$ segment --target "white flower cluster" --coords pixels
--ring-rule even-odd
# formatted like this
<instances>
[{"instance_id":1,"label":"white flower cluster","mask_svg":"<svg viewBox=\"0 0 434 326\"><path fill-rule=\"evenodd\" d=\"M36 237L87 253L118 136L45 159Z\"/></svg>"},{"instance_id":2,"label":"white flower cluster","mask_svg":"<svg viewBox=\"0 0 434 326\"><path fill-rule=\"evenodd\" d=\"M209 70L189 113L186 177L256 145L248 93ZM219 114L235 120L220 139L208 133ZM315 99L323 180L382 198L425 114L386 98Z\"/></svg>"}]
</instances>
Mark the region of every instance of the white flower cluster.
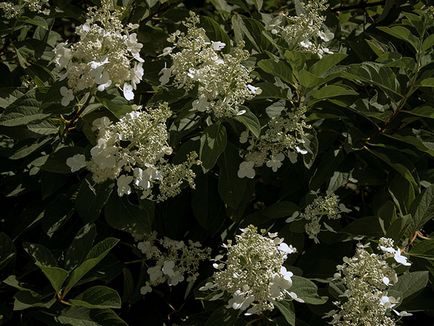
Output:
<instances>
[{"instance_id":1,"label":"white flower cluster","mask_svg":"<svg viewBox=\"0 0 434 326\"><path fill-rule=\"evenodd\" d=\"M234 47L230 53L221 53L226 44L222 42L214 42L209 40L204 29L196 26L199 22L199 17L191 13L189 18L183 23L187 28L187 33L183 33L178 30L169 37L168 41L174 46L164 49L163 55L170 55L173 64L168 68L162 68L160 81L162 85L168 84L172 76L175 87L191 90L197 87L198 98L193 102L193 109L200 112L212 113L216 118L231 117L245 113L242 107L245 101L253 98L262 91L251 85L252 79L250 75L253 69L241 63L250 57L248 51L243 50L243 44Z\"/></svg>"},{"instance_id":2,"label":"white flower cluster","mask_svg":"<svg viewBox=\"0 0 434 326\"><path fill-rule=\"evenodd\" d=\"M0 2L0 10L3 11L4 18L9 19L13 19L21 15L23 10L27 9L31 12L37 13L45 15L49 15L50 13L49 4L49 0L25 0L17 4L10 2Z\"/></svg>"},{"instance_id":3,"label":"white flower cluster","mask_svg":"<svg viewBox=\"0 0 434 326\"><path fill-rule=\"evenodd\" d=\"M152 291L152 287L154 287L167 282L168 286L175 286L179 283L185 280L191 283L195 281L198 276L199 263L210 258L211 248L203 248L199 242L194 242L190 240L187 242L174 240L167 237L161 239L157 239L157 233L154 232L144 237L146 238L137 244L138 249L145 255L148 267L147 272L149 276L149 280L145 284L140 290L143 295Z\"/></svg>"},{"instance_id":4,"label":"white flower cluster","mask_svg":"<svg viewBox=\"0 0 434 326\"><path fill-rule=\"evenodd\" d=\"M327 9L327 0L310 0L305 3L300 2L302 6L301 10L304 11L296 16L290 16L283 14L279 16L270 24L271 32L279 35L286 41L291 49L299 50L318 54L321 58L324 54L333 53L328 48L322 45L322 43L326 43L333 39L334 35L324 26L325 17L321 13Z\"/></svg>"},{"instance_id":5,"label":"white flower cluster","mask_svg":"<svg viewBox=\"0 0 434 326\"><path fill-rule=\"evenodd\" d=\"M258 233L256 227L251 225L244 229L241 229L242 233L236 236L236 245L230 241L224 246L227 250L227 260L222 260L224 256L220 255L215 258L214 266L217 270L212 277L212 281L205 284L200 290L216 292L210 300L216 300L228 294L230 298L226 307L245 312L246 315L263 313L274 309L273 302L288 299L292 299L303 302L295 293L290 291L293 274L283 266L288 254L296 252L295 248L284 243L282 239L278 238L276 233L272 234Z\"/></svg>"},{"instance_id":6,"label":"white flower cluster","mask_svg":"<svg viewBox=\"0 0 434 326\"><path fill-rule=\"evenodd\" d=\"M61 104L66 105L74 98L73 94L82 90L92 88L102 91L112 85L119 87L123 92L124 97L128 100L134 99L134 92L144 73L142 65L144 61L140 56L142 44L138 42L136 33L130 33L131 30L135 29L139 26L130 24L125 28L120 20L121 12L113 9L112 0L103 0L100 8L90 8L86 23L77 27L76 32L81 39L70 46L65 43L61 43L54 49L55 55L54 61L58 69L63 72L62 79L66 78L68 87L62 87L61 92L63 99Z\"/></svg>"},{"instance_id":7,"label":"white flower cluster","mask_svg":"<svg viewBox=\"0 0 434 326\"><path fill-rule=\"evenodd\" d=\"M296 212L285 221L288 223L303 219L307 221L305 225L305 230L310 239L313 239L316 243L320 243L317 237L321 230L323 225L329 232L334 230L324 222L321 223L322 218L325 217L330 220L338 219L341 217L341 213L347 213L352 211L343 205L345 204L340 203L337 195L332 193L325 196L319 196L301 212Z\"/></svg>"},{"instance_id":8,"label":"white flower cluster","mask_svg":"<svg viewBox=\"0 0 434 326\"><path fill-rule=\"evenodd\" d=\"M191 153L186 161L181 164L170 164L165 156L172 154L172 149L168 143L169 134L166 128L166 121L172 113L167 105L162 103L159 107L145 111L134 111L125 115L117 123L113 123L106 117L96 119L92 124L98 132L97 144L90 151L91 159L88 163L84 155L78 154L68 158L66 162L73 172L85 167L92 172L94 181L100 183L110 179L117 181L117 191L119 196L132 193L132 186L142 193L142 198L158 201L163 201L180 193L182 184L187 183L194 189L195 174L190 168L195 164L201 164L196 159L197 153ZM152 194L155 184L159 189L158 194Z\"/></svg>"},{"instance_id":9,"label":"white flower cluster","mask_svg":"<svg viewBox=\"0 0 434 326\"><path fill-rule=\"evenodd\" d=\"M247 149L241 153L245 160L240 164L238 172L238 177L242 178L246 177L252 179L255 175L254 167L260 167L265 164L275 172L282 166L286 156L294 164L297 160L297 154L305 155L309 151L304 147L308 144L307 131L311 126L305 122L305 108L300 108L293 111L283 111L278 115L272 116L265 127L265 131L257 138L249 135L249 131L244 131L240 137L240 143L248 143Z\"/></svg>"},{"instance_id":10,"label":"white flower cluster","mask_svg":"<svg viewBox=\"0 0 434 326\"><path fill-rule=\"evenodd\" d=\"M326 317L332 317L331 325L345 326L360 325L366 326L370 325L395 326L395 318L389 313L393 310L399 317L411 315L404 311L399 312L392 308L399 302L399 298L395 298L388 295L388 288L397 282L398 278L394 268L397 264L391 264L386 261L393 256L395 261L405 266L409 266L410 264L405 256L402 256L399 248L395 249L392 239L380 238L378 249L382 252L379 254L371 253L366 250L366 246L359 244L355 254L352 258L344 257L342 265L338 265L334 280L341 281L345 288L342 301L333 303L340 309L329 312Z\"/></svg>"}]
</instances>

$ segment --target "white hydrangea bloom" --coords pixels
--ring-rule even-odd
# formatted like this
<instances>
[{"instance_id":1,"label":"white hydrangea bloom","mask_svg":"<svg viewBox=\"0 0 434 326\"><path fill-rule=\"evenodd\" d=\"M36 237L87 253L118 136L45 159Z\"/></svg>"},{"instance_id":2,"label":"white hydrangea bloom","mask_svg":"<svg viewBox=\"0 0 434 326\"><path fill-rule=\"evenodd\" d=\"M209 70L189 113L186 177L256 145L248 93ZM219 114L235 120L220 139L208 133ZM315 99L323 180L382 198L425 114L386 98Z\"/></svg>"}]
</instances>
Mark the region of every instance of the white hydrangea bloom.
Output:
<instances>
[{"instance_id":1,"label":"white hydrangea bloom","mask_svg":"<svg viewBox=\"0 0 434 326\"><path fill-rule=\"evenodd\" d=\"M317 243L319 243L318 237L323 225L328 230L333 231L333 229L323 222L323 224L321 224L323 217L327 217L328 220L333 220L341 218L341 213L348 213L352 211L345 206L345 205L339 202L339 197L333 193L331 193L324 196L318 196L305 208L303 212L297 212L286 220L287 224L297 220L306 219L305 230L310 239L313 239Z\"/></svg>"},{"instance_id":2,"label":"white hydrangea bloom","mask_svg":"<svg viewBox=\"0 0 434 326\"><path fill-rule=\"evenodd\" d=\"M13 19L17 17L21 14L21 10L20 6L10 2L1 2L0 5L0 10L1 10L3 14L5 19Z\"/></svg>"},{"instance_id":3,"label":"white hydrangea bloom","mask_svg":"<svg viewBox=\"0 0 434 326\"><path fill-rule=\"evenodd\" d=\"M66 161L66 163L71 170L71 172L75 172L83 168L87 165L85 156L81 154L77 154L73 156L68 158Z\"/></svg>"},{"instance_id":4,"label":"white hydrangea bloom","mask_svg":"<svg viewBox=\"0 0 434 326\"><path fill-rule=\"evenodd\" d=\"M253 314L260 314L265 311L274 309L273 302L278 301L297 298L299 302L303 302L291 290L293 273L289 271L283 266L288 254L295 253L295 248L286 244L275 234L258 233L256 227L251 225L244 229L241 229L242 233L236 236L236 245L230 241L224 246L227 250L227 259L223 261L224 255L217 256L213 265L217 270L214 274L211 281L199 289L203 291L217 292L212 299L218 299L225 295L229 298L226 307L241 311L248 315Z\"/></svg>"},{"instance_id":5,"label":"white hydrangea bloom","mask_svg":"<svg viewBox=\"0 0 434 326\"><path fill-rule=\"evenodd\" d=\"M118 194L120 197L124 195L125 194L127 195L131 193L131 189L130 185L133 180L133 178L132 176L120 175L117 179L117 188Z\"/></svg>"},{"instance_id":6,"label":"white hydrangea bloom","mask_svg":"<svg viewBox=\"0 0 434 326\"><path fill-rule=\"evenodd\" d=\"M166 128L166 121L171 114L170 108L166 104L162 104L158 107L145 111L132 111L121 118L117 123L112 123L106 116L93 121L93 128L98 132L97 144L90 150L91 160L85 164L92 173L93 180L99 184L108 180L116 180L118 195L121 196L130 194L134 188L141 193L141 197L157 201L162 201L179 194L183 185L188 184L193 189L195 174L190 168L195 164L201 164L196 159L197 153L191 153L183 164L172 164L168 162L168 156L172 154L172 149L168 143L169 134Z\"/></svg>"},{"instance_id":7,"label":"white hydrangea bloom","mask_svg":"<svg viewBox=\"0 0 434 326\"><path fill-rule=\"evenodd\" d=\"M399 299L389 295L387 290L398 282L398 277L394 269L398 265L392 265L387 262L391 253L382 249L386 242L388 247L398 251L393 246L393 240L382 238L379 246L380 254L370 253L366 248L370 246L359 244L354 256L350 258L344 257L342 265L338 265L335 280L341 283L346 289L341 297L344 299L333 303L339 308L330 312L325 317L332 317L331 325L343 326L358 325L374 325L395 326L395 319L392 310L400 317L410 315L404 311L401 313L393 309L398 304Z\"/></svg>"},{"instance_id":8,"label":"white hydrangea bloom","mask_svg":"<svg viewBox=\"0 0 434 326\"><path fill-rule=\"evenodd\" d=\"M407 257L402 255L401 253L401 249L399 248L394 249L394 243L392 239L385 238L381 238L379 241L379 246L378 248L383 251L385 256L392 257L393 257L396 262L402 265L407 266L411 266L411 263L408 262L408 258Z\"/></svg>"},{"instance_id":9,"label":"white hydrangea bloom","mask_svg":"<svg viewBox=\"0 0 434 326\"><path fill-rule=\"evenodd\" d=\"M22 14L24 10L28 10L33 13L38 13L44 15L49 15L50 13L49 4L49 0L23 0L17 4L10 2L4 1L0 2L0 9L3 13L5 19L12 19L16 18Z\"/></svg>"},{"instance_id":10,"label":"white hydrangea bloom","mask_svg":"<svg viewBox=\"0 0 434 326\"><path fill-rule=\"evenodd\" d=\"M54 61L62 75L62 79L67 79L68 87L75 93L85 89L95 88L99 91L103 91L112 85L121 89L125 98L131 101L134 97L134 92L144 73L142 65L144 61L140 56L141 43L138 43L136 33L129 33L138 26L129 24L126 28L121 23L121 12L114 9L111 0L103 0L100 8L90 8L87 17L86 23L77 27L76 32L80 39L78 42L70 45L63 43L58 44L54 50L55 56Z\"/></svg>"},{"instance_id":11,"label":"white hydrangea bloom","mask_svg":"<svg viewBox=\"0 0 434 326\"><path fill-rule=\"evenodd\" d=\"M145 294L151 292L153 287L166 283L170 286L175 286L184 281L190 282L194 282L198 276L199 263L209 258L211 252L211 248L203 248L199 242L194 242L190 240L187 242L174 240L167 237L158 239L156 232L144 236L143 240L137 244L138 249L143 253L147 261L148 266L147 271L149 279L141 289L141 294Z\"/></svg>"},{"instance_id":12,"label":"white hydrangea bloom","mask_svg":"<svg viewBox=\"0 0 434 326\"><path fill-rule=\"evenodd\" d=\"M278 35L287 42L290 49L314 53L321 57L325 54L333 53L327 46L323 44L332 40L334 36L324 25L325 16L321 13L327 9L327 0L309 0L306 2L300 2L303 13L296 16L289 16L286 14L282 14L277 17L270 23L268 27L274 35Z\"/></svg>"},{"instance_id":13,"label":"white hydrangea bloom","mask_svg":"<svg viewBox=\"0 0 434 326\"><path fill-rule=\"evenodd\" d=\"M60 94L62 95L62 99L61 102L62 106L68 106L70 102L74 100L74 95L72 90L64 86L60 88Z\"/></svg>"},{"instance_id":14,"label":"white hydrangea bloom","mask_svg":"<svg viewBox=\"0 0 434 326\"><path fill-rule=\"evenodd\" d=\"M237 174L239 178L244 178L246 177L251 179L254 178L255 174L254 166L254 162L249 161L245 161L240 163L239 169Z\"/></svg>"},{"instance_id":15,"label":"white hydrangea bloom","mask_svg":"<svg viewBox=\"0 0 434 326\"><path fill-rule=\"evenodd\" d=\"M32 12L36 12L45 15L49 15L50 11L48 7L49 7L49 0L24 0L23 5L26 8Z\"/></svg>"},{"instance_id":16,"label":"white hydrangea bloom","mask_svg":"<svg viewBox=\"0 0 434 326\"><path fill-rule=\"evenodd\" d=\"M303 147L307 144L307 132L311 127L305 120L305 108L301 108L291 111L284 109L278 114L272 116L263 130L258 139L245 130L240 137L240 143L248 143L248 147L241 151L241 156L254 167L260 167L264 165L270 168L275 172L282 166L286 156L291 162L295 163L297 154L305 155L309 152ZM248 166L243 161L244 166Z\"/></svg>"},{"instance_id":17,"label":"white hydrangea bloom","mask_svg":"<svg viewBox=\"0 0 434 326\"><path fill-rule=\"evenodd\" d=\"M174 85L185 90L191 90L197 86L198 94L198 99L192 103L195 111L212 113L217 118L236 116L245 112L241 107L245 101L252 99L261 92L260 88L251 85L252 79L250 75L253 69L242 64L249 57L249 53L243 49L243 44L239 44L228 53L221 52L227 45L222 42L209 40L204 29L197 27L200 18L192 12L189 18L183 23L187 28L186 34L176 30L167 40L172 43L174 47L164 48L162 56L169 55L172 60L172 65L168 68L166 67L160 72L161 76L160 81L162 85L167 84L172 76Z\"/></svg>"}]
</instances>

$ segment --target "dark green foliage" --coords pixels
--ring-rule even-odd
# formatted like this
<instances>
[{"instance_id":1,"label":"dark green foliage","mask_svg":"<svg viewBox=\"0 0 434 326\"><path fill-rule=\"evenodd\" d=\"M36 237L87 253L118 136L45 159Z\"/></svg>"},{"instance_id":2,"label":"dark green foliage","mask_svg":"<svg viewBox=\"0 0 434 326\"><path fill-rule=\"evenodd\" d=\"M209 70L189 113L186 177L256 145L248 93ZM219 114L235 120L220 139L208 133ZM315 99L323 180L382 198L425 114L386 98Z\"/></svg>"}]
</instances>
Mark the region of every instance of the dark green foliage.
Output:
<instances>
[{"instance_id":1,"label":"dark green foliage","mask_svg":"<svg viewBox=\"0 0 434 326\"><path fill-rule=\"evenodd\" d=\"M352 257L358 238L366 242L384 237L393 238L413 263L409 272L402 275L389 292L401 300L397 308L415 314L400 320L401 325L429 325L434 315L433 288L434 270L434 11L427 1L329 1L326 25L336 35L330 46L335 53L320 57L293 49L274 35L266 25L277 12L286 11L293 15L299 8L299 1L266 0L262 1L215 0L203 1L151 0L143 1L125 0L116 2L125 7L124 22L139 23L138 38L143 45L144 76L130 104L116 88L75 99L67 106L62 106L59 90L65 83L54 75L53 48L61 41L75 42L74 27L85 22L86 8L100 2L53 0L48 17L30 13L0 24L0 321L0 325L221 325L325 325L323 315L333 309L332 301L338 299L341 289L330 281L343 256ZM262 316L245 316L232 309L225 309L226 301L197 301L202 294L198 289L213 272L210 261L201 265L199 278L193 285L161 286L145 296L139 293L147 278L147 266L133 237L156 230L161 237L200 241L217 255L223 242L234 237L240 228L251 224L276 233L299 250L286 261L294 274L292 291L306 302L282 301L275 303L276 309ZM72 173L65 160L76 154L88 155L97 140L91 122L105 115L115 122L132 110L131 104L149 106L166 101L174 112L168 123L174 162L183 162L188 153L196 150L202 165L196 168L196 190L184 186L181 194L162 203L154 203L135 194L119 197L113 179L97 185L85 169ZM184 28L179 22L189 15L188 10L196 11L210 40L225 42L224 54L242 40L251 55L246 64L254 67L254 84L263 92L244 104L245 113L232 118L217 119L198 117L190 111L197 89L188 92L172 87L160 87L159 73L169 59L158 57L169 44L166 39L175 30ZM247 129L255 140L263 133L270 114L298 106L306 107L306 119L312 128L305 142L307 153L294 164L287 159L277 173L265 166L256 169L255 179L237 177L240 162L240 133ZM333 191L351 211L329 225L335 232L321 232L318 245L305 235L305 220L288 224L284 221L313 201L312 193L324 194Z\"/></svg>"}]
</instances>

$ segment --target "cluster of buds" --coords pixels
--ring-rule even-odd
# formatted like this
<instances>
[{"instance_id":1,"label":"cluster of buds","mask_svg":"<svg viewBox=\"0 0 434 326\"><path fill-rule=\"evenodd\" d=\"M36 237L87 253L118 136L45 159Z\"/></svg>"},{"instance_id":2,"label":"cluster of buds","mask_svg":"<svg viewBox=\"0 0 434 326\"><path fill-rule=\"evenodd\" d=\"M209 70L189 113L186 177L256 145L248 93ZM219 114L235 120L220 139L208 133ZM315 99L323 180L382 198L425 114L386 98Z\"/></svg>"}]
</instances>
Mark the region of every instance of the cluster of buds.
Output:
<instances>
[{"instance_id":1,"label":"cluster of buds","mask_svg":"<svg viewBox=\"0 0 434 326\"><path fill-rule=\"evenodd\" d=\"M121 89L125 98L131 101L134 97L134 92L144 73L142 65L144 61L140 56L142 44L137 41L137 35L130 32L138 27L138 25L129 24L125 28L120 20L121 11L114 9L112 0L103 0L100 8L90 8L86 23L77 27L76 32L79 37L79 41L70 45L63 43L58 44L54 50L55 56L54 61L61 75L61 79L67 79L67 86L61 87L62 105L66 106L73 100L76 93L86 89L96 89L101 92L113 85Z\"/></svg>"},{"instance_id":2,"label":"cluster of buds","mask_svg":"<svg viewBox=\"0 0 434 326\"><path fill-rule=\"evenodd\" d=\"M93 179L96 183L102 183L108 180L116 180L118 196L129 195L134 188L141 193L141 198L157 201L163 201L180 193L182 185L187 182L193 189L195 174L191 169L192 165L201 164L196 158L198 154L191 152L186 161L180 164L173 164L168 161L168 156L172 154L172 149L168 143L169 136L166 125L166 120L171 116L171 112L167 104L162 104L157 107L143 111L133 111L125 115L118 122L113 123L106 117L96 119L93 123L93 127L98 134L97 143L90 151L91 157L90 161L86 161L86 156L78 154L68 158L66 162L73 173L85 167L92 173ZM153 190L158 187L158 191Z\"/></svg>"},{"instance_id":3,"label":"cluster of buds","mask_svg":"<svg viewBox=\"0 0 434 326\"><path fill-rule=\"evenodd\" d=\"M175 286L184 281L192 283L197 279L199 266L201 262L209 258L211 252L211 248L203 248L201 244L190 240L187 242L174 240L167 237L158 240L156 232L146 235L142 241L138 242L137 247L142 252L146 259L146 264L148 265L147 272L149 279L139 291L144 295L152 291L152 288L161 284L166 283L170 286Z\"/></svg>"},{"instance_id":4,"label":"cluster of buds","mask_svg":"<svg viewBox=\"0 0 434 326\"><path fill-rule=\"evenodd\" d=\"M385 238L381 238L378 245L379 254L372 253L367 250L369 245L358 244L355 255L351 258L343 257L343 264L337 266L337 272L334 276L335 281L340 283L346 289L341 296L343 300L334 302L338 309L330 312L325 317L332 317L331 325L343 326L358 325L375 325L394 326L396 318L390 312L394 312L396 316L402 317L412 315L404 311L399 312L394 308L398 303L400 299L389 295L388 290L391 286L397 283L398 277L395 270L399 265L410 266L411 264L407 261L407 257L403 256L399 248L395 248L393 240Z\"/></svg>"},{"instance_id":5,"label":"cluster of buds","mask_svg":"<svg viewBox=\"0 0 434 326\"><path fill-rule=\"evenodd\" d=\"M272 33L281 37L288 45L290 49L307 52L314 53L321 57L324 55L332 52L329 48L324 45L333 39L334 35L324 25L325 17L322 13L327 9L327 0L310 0L303 4L300 1L302 12L295 16L290 16L286 14L282 14L276 17L268 26Z\"/></svg>"},{"instance_id":6,"label":"cluster of buds","mask_svg":"<svg viewBox=\"0 0 434 326\"><path fill-rule=\"evenodd\" d=\"M306 234L317 243L319 244L318 235L323 228L329 231L334 231L331 227L323 221L323 219L334 220L341 218L341 213L348 213L352 211L339 201L339 197L333 193L331 193L324 196L318 196L305 208L303 212L296 211L293 215L286 220L287 224L299 220L306 220L305 228Z\"/></svg>"},{"instance_id":7,"label":"cluster of buds","mask_svg":"<svg viewBox=\"0 0 434 326\"><path fill-rule=\"evenodd\" d=\"M303 302L294 292L290 291L292 284L292 272L288 271L283 264L289 254L296 252L295 248L283 242L283 239L277 237L277 233L258 232L256 228L251 225L241 230L241 234L236 236L236 243L229 242L223 246L227 251L226 256L222 255L215 257L213 266L217 270L212 277L212 280L199 289L203 291L209 291L213 294L208 300L216 300L228 295L229 299L226 307L245 312L246 315L257 314L273 310L275 301L288 300L295 300Z\"/></svg>"},{"instance_id":8,"label":"cluster of buds","mask_svg":"<svg viewBox=\"0 0 434 326\"><path fill-rule=\"evenodd\" d=\"M162 69L160 81L162 85L167 85L172 78L174 86L188 91L197 88L197 98L192 105L194 111L212 113L216 118L231 117L244 114L246 112L242 107L245 101L252 99L262 91L250 84L252 80L251 73L253 68L245 66L243 62L249 58L249 52L243 49L243 42L234 48L227 54L222 51L228 45L219 41L214 42L209 40L204 29L197 26L200 22L199 17L192 12L190 16L183 24L188 28L186 34L178 30L167 39L174 45L163 50L163 56L168 55L172 60L171 66Z\"/></svg>"},{"instance_id":9,"label":"cluster of buds","mask_svg":"<svg viewBox=\"0 0 434 326\"><path fill-rule=\"evenodd\" d=\"M14 19L21 15L26 10L32 13L42 14L46 16L50 14L49 4L49 0L26 0L18 2L18 4L11 2L0 2L0 9L3 13L5 19Z\"/></svg>"},{"instance_id":10,"label":"cluster of buds","mask_svg":"<svg viewBox=\"0 0 434 326\"><path fill-rule=\"evenodd\" d=\"M241 151L244 161L240 164L238 172L238 177L243 178L254 178L255 174L255 169L264 165L264 164L275 172L282 166L286 157L294 164L297 160L297 156L309 153L309 146L308 131L311 127L305 120L305 113L306 109L303 107L291 111L283 110L277 114L272 116L258 139L250 134L248 130L241 133L240 142L249 144L246 150Z\"/></svg>"}]
</instances>

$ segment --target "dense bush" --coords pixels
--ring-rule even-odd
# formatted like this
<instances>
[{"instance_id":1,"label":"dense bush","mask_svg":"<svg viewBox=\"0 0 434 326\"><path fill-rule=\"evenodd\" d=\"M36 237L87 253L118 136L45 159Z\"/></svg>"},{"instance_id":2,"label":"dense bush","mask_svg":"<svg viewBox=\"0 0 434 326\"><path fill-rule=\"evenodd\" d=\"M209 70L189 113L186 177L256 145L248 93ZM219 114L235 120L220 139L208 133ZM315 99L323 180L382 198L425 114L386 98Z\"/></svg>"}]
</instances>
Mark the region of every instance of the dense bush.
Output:
<instances>
[{"instance_id":1,"label":"dense bush","mask_svg":"<svg viewBox=\"0 0 434 326\"><path fill-rule=\"evenodd\" d=\"M434 243L433 236L434 198L434 7L428 1L246 0L180 1L176 0L22 1L0 2L1 18L0 71L1 202L0 239L0 324L18 325L432 325L434 313Z\"/></svg>"}]
</instances>

